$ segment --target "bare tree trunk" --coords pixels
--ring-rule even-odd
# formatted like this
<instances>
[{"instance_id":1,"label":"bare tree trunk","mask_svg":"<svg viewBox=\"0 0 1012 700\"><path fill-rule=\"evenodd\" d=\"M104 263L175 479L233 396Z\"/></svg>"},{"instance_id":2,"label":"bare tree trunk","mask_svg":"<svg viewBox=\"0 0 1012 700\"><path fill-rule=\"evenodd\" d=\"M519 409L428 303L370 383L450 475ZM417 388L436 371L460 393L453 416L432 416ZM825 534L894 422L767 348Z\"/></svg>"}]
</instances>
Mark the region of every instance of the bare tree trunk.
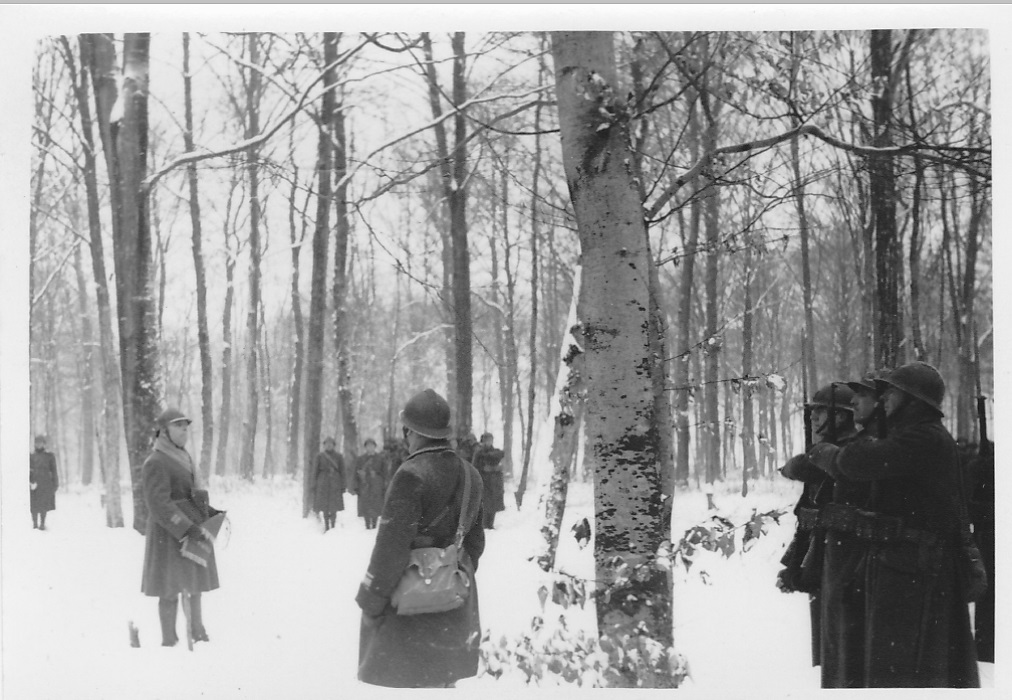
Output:
<instances>
[{"instance_id":1,"label":"bare tree trunk","mask_svg":"<svg viewBox=\"0 0 1012 700\"><path fill-rule=\"evenodd\" d=\"M236 238L231 219L232 202L237 182L237 168L232 168L233 175L226 206L223 228L226 259L225 276L225 295L222 319L223 347L222 354L222 390L218 424L219 432L215 463L217 475L225 475L228 461L228 446L230 435L232 404L231 398L232 380L232 347L233 343L232 324L232 312L234 300L234 273L238 252L238 244L233 248L230 244L230 238Z\"/></svg>"},{"instance_id":2,"label":"bare tree trunk","mask_svg":"<svg viewBox=\"0 0 1012 700\"><path fill-rule=\"evenodd\" d=\"M147 192L141 186L146 174L148 125L147 118L148 71L150 38L148 34L124 34L124 66L119 99L123 109L122 117L108 126L116 148L111 153L116 194L113 198L114 219L119 221L118 227L114 226L114 256L117 291L124 416L133 491L134 509L133 527L140 533L145 531L148 513L141 485L141 467L148 454L151 436L150 430L161 407L161 382L155 333L156 323L152 284L152 255ZM109 115L100 105L99 114Z\"/></svg>"},{"instance_id":3,"label":"bare tree trunk","mask_svg":"<svg viewBox=\"0 0 1012 700\"><path fill-rule=\"evenodd\" d=\"M84 177L86 192L90 249L98 312L103 402L102 409L102 436L99 451L105 495L106 523L108 527L124 527L119 479L120 473L120 434L119 395L121 387L112 327L112 314L107 282L100 217L100 206L98 190L96 152L88 92L88 76L93 74L96 68L95 43L108 41L103 35L80 35L78 41L81 60L81 80L74 82L84 141ZM68 42L65 46L68 56L73 56ZM109 63L107 69L111 71L111 57Z\"/></svg>"},{"instance_id":4,"label":"bare tree trunk","mask_svg":"<svg viewBox=\"0 0 1012 700\"><path fill-rule=\"evenodd\" d=\"M625 104L617 99L617 76L613 38L610 32L555 32L552 41L564 165L579 231L584 279L579 300L586 371L586 444L584 453L595 474L595 508L594 549L597 586L609 593L596 598L599 635L633 643L640 633L669 649L672 644L672 595L664 569L653 561L665 538L661 466L658 462L658 424L652 390L657 361L650 353L649 266L652 262L640 196L632 173L623 163L631 157ZM633 686L645 683L668 687L677 685L679 678L673 669L646 680L627 668L608 679L612 685ZM616 560L638 573L628 578L617 571ZM601 109L616 117L602 121Z\"/></svg>"},{"instance_id":5,"label":"bare tree trunk","mask_svg":"<svg viewBox=\"0 0 1012 700\"><path fill-rule=\"evenodd\" d=\"M81 481L83 485L90 485L93 477L96 427L95 422L95 411L96 395L94 381L96 374L94 355L95 346L85 277L81 260L80 245L74 245L74 263L78 289L79 312L81 324L81 349L82 353L80 378L82 433L80 462L81 470Z\"/></svg>"},{"instance_id":6,"label":"bare tree trunk","mask_svg":"<svg viewBox=\"0 0 1012 700\"><path fill-rule=\"evenodd\" d=\"M530 369L527 401L527 423L523 449L523 460L520 481L515 496L518 509L521 507L527 483L533 438L537 366L537 336L539 257L538 249L540 230L540 219L538 211L539 197L539 183L542 165L540 129L541 105L540 100L534 110L535 160L532 178L531 201L531 315L528 351ZM540 88L543 82L544 70L539 70L538 83Z\"/></svg>"},{"instance_id":7,"label":"bare tree trunk","mask_svg":"<svg viewBox=\"0 0 1012 700\"><path fill-rule=\"evenodd\" d=\"M580 293L580 271L578 267L574 280L574 291L566 324L565 349L560 365L563 369L559 375L553 397L552 420L554 427L553 442L550 457L553 470L545 507L545 523L541 529L543 540L541 553L537 557L537 561L542 570L549 573L554 567L561 526L565 509L571 470L577 454L580 429L583 420L585 392L584 375L584 353L580 345L580 338L575 335L579 330L578 300Z\"/></svg>"},{"instance_id":8,"label":"bare tree trunk","mask_svg":"<svg viewBox=\"0 0 1012 700\"><path fill-rule=\"evenodd\" d=\"M745 240L744 283L744 306L742 326L742 376L745 380L741 386L742 404L742 424L741 437L743 453L742 486L742 496L748 496L748 479L757 477L756 457L754 447L753 384L750 378L753 371L753 319L754 315L752 289L753 248L751 241Z\"/></svg>"},{"instance_id":9,"label":"bare tree trunk","mask_svg":"<svg viewBox=\"0 0 1012 700\"><path fill-rule=\"evenodd\" d=\"M201 408L202 430L199 469L205 484L210 476L214 428L213 417L212 366L207 309L207 295L206 280L202 250L202 233L196 162L187 164L187 173L194 267L197 310L197 330L201 372ZM194 152L192 91L190 68L189 33L183 32L183 45L184 116L185 120L184 137L184 146L187 152Z\"/></svg>"},{"instance_id":10,"label":"bare tree trunk","mask_svg":"<svg viewBox=\"0 0 1012 700\"><path fill-rule=\"evenodd\" d=\"M899 303L899 276L902 265L901 249L896 224L896 189L893 161L888 157L872 157L870 161L872 210L875 224L876 296L877 303L876 336L876 355L877 367L896 367L904 362L902 309ZM872 144L877 147L891 146L892 100L891 88L892 58L892 30L872 30L870 35L872 84L878 86L871 98L875 136Z\"/></svg>"},{"instance_id":11,"label":"bare tree trunk","mask_svg":"<svg viewBox=\"0 0 1012 700\"><path fill-rule=\"evenodd\" d=\"M265 478L272 476L274 472L273 443L273 395L270 362L270 354L264 308L261 300L259 332L260 340L260 378L264 400L264 409L266 421L266 437L262 475Z\"/></svg>"},{"instance_id":12,"label":"bare tree trunk","mask_svg":"<svg viewBox=\"0 0 1012 700\"><path fill-rule=\"evenodd\" d=\"M514 392L514 383L519 389L518 351L516 339L515 298L516 281L513 273L511 256L512 244L509 235L508 213L509 209L508 156L501 176L502 194L503 265L506 282L506 316L504 320L504 345L505 363L504 368L505 380L501 387L504 397L504 445L512 445L512 430L517 396ZM507 450L507 455L510 460L506 474L513 476L513 466L510 454L511 450ZM525 432L525 418L520 410L521 431ZM505 442L508 433L509 442Z\"/></svg>"},{"instance_id":13,"label":"bare tree trunk","mask_svg":"<svg viewBox=\"0 0 1012 700\"><path fill-rule=\"evenodd\" d=\"M498 218L493 210L492 221L492 234L489 238L492 283L491 288L491 298L494 309L494 344L495 360L498 373L499 393L503 430L503 469L504 477L512 476L513 420L513 406L512 377L509 370L506 348L506 329L507 319L503 309L499 286L499 264L496 240L498 235L506 237L505 203L503 206L503 229L501 234L496 230Z\"/></svg>"},{"instance_id":14,"label":"bare tree trunk","mask_svg":"<svg viewBox=\"0 0 1012 700\"><path fill-rule=\"evenodd\" d=\"M678 284L677 346L678 354L675 361L674 378L676 388L674 413L676 424L677 448L675 472L675 479L678 484L688 485L690 473L689 467L691 450L690 401L693 392L689 389L692 336L692 302L694 291L694 270L699 237L702 207L701 198L697 197L691 201L688 241L683 237L683 249L687 252L681 264L681 273ZM693 150L693 161L697 158L699 147L699 128L695 100L692 100L689 111L687 128L689 141Z\"/></svg>"},{"instance_id":15,"label":"bare tree trunk","mask_svg":"<svg viewBox=\"0 0 1012 700\"><path fill-rule=\"evenodd\" d=\"M309 465L319 451L322 414L323 355L325 332L326 283L327 252L329 235L329 214L332 204L331 174L334 156L330 130L333 128L335 71L332 65L336 62L338 35L328 31L323 37L324 51L324 89L320 114L317 164L319 181L316 218L313 242L313 259L308 337L306 352L306 387L303 489L303 518L309 514L312 504L313 473Z\"/></svg>"},{"instance_id":16,"label":"bare tree trunk","mask_svg":"<svg viewBox=\"0 0 1012 700\"><path fill-rule=\"evenodd\" d=\"M259 335L259 326L258 322L260 306L261 266L259 179L257 146L251 146L246 153L250 195L249 244L250 249L249 304L247 319L246 346L244 354L246 358L247 414L243 423L242 450L240 460L240 473L246 480L252 480L255 472L254 460L259 408L257 357L257 346ZM260 133L259 120L259 107L261 74L259 70L250 68L246 95L247 122L246 139L252 138ZM259 49L259 35L251 32L248 36L250 63L254 66L260 66Z\"/></svg>"},{"instance_id":17,"label":"bare tree trunk","mask_svg":"<svg viewBox=\"0 0 1012 700\"><path fill-rule=\"evenodd\" d=\"M348 184L344 179L347 169L348 151L343 100L338 100L335 106L334 127L336 148L334 158L335 179L340 183L335 193L336 219L333 302L335 313L334 331L335 335L335 349L337 356L337 390L343 429L343 451L346 459L354 459L357 454L359 438L351 388L349 345L350 325L347 311L348 281L349 277L348 248L351 229L347 201Z\"/></svg>"},{"instance_id":18,"label":"bare tree trunk","mask_svg":"<svg viewBox=\"0 0 1012 700\"><path fill-rule=\"evenodd\" d=\"M291 292L294 332L293 364L290 382L288 414L288 437L287 470L289 474L294 476L297 472L299 463L299 441L302 400L301 395L304 358L304 324L301 297L299 287L300 272L299 267L301 249L305 238L306 218L302 218L301 234L297 237L295 218L296 210L296 196L298 185L298 168L295 161L294 148L294 125L289 132L289 154L292 164L293 174L289 199L289 227L292 265Z\"/></svg>"}]
</instances>

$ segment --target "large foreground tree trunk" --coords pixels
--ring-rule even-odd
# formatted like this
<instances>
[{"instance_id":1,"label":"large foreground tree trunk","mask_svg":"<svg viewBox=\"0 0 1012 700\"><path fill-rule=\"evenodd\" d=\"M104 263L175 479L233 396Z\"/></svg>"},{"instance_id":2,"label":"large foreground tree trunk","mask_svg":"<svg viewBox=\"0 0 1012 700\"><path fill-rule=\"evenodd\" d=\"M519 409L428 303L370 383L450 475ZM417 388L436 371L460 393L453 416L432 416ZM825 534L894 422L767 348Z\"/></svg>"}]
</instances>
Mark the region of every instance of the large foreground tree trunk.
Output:
<instances>
[{"instance_id":1,"label":"large foreground tree trunk","mask_svg":"<svg viewBox=\"0 0 1012 700\"><path fill-rule=\"evenodd\" d=\"M113 198L114 218L120 222L114 229L114 256L119 317L120 351L124 417L133 493L134 510L133 527L143 534L147 521L147 509L141 486L141 467L148 454L155 420L161 408L161 387L156 340L157 327L153 294L151 235L148 206L148 192L141 187L147 171L148 119L148 75L150 38L148 34L125 34L124 39L124 65L118 101L119 110L110 118L110 134L114 144L114 188L118 195Z\"/></svg>"},{"instance_id":2,"label":"large foreground tree trunk","mask_svg":"<svg viewBox=\"0 0 1012 700\"><path fill-rule=\"evenodd\" d=\"M552 41L564 165L581 243L583 282L579 299L586 373L585 457L595 476L594 552L599 593L596 599L599 634L627 644L648 638L668 649L672 643L672 598L665 571L656 565L655 555L666 539L658 431L671 427L658 425L653 394L654 375L660 358L651 358L649 266L652 262L639 192L627 163L631 161L626 106L619 101L613 35L607 32L555 32ZM671 673L647 677L626 666L610 682L616 685L676 686L677 678Z\"/></svg>"}]
</instances>

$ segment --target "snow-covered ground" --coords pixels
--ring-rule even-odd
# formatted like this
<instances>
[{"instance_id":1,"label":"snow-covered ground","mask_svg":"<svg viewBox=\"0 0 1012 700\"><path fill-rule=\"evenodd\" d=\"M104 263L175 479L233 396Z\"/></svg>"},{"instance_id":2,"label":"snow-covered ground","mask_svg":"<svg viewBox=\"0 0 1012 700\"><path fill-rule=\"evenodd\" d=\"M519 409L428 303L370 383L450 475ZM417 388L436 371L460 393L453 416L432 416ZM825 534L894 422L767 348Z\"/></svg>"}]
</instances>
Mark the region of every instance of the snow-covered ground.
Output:
<instances>
[{"instance_id":1,"label":"snow-covered ground","mask_svg":"<svg viewBox=\"0 0 1012 700\"><path fill-rule=\"evenodd\" d=\"M106 529L98 489L79 489L58 494L58 510L50 514L47 531L32 531L29 514L3 513L3 697L9 700L251 698L373 697L382 692L356 682L359 612L353 600L375 537L355 515L355 498L348 495L338 528L325 534L315 518L301 519L299 484L283 480L253 483L212 481L212 504L229 512L230 526L217 547L221 588L204 596L204 618L211 640L188 651L184 642L173 648L161 648L156 601L139 593L143 538L130 529ZM818 671L810 666L807 600L802 594L784 595L773 586L779 559L795 525L789 514L748 552L727 558L706 552L688 573L678 566L675 591L675 645L689 660L692 677L685 688L712 697L800 697L819 688ZM513 505L498 517L477 574L482 624L495 638L517 636L541 610L536 590L547 579L530 559L537 545L541 511L532 500L519 513ZM760 512L790 505L796 497L790 483L759 483L744 500L731 485L714 496L721 515L742 524L756 507ZM590 548L579 549L569 530L574 521L591 514L592 492L587 484L572 485L558 565L568 573L589 578L592 571ZM705 496L693 490L675 497L676 534L708 517ZM563 609L550 603L542 615L549 626L563 614L569 628L593 628L593 610ZM515 683L485 676L458 683L459 689L493 693L515 690ZM128 623L139 627L141 648L129 646ZM993 664L981 664L985 686L993 686Z\"/></svg>"}]
</instances>

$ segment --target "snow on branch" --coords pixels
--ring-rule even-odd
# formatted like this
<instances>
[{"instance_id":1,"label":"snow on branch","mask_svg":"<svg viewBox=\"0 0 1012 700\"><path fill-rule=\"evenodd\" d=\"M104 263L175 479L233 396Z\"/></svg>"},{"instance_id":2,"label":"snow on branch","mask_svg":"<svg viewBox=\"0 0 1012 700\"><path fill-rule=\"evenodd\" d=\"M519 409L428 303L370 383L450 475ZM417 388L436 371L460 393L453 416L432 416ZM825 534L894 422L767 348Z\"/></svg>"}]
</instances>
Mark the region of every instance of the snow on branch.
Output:
<instances>
[{"instance_id":1,"label":"snow on branch","mask_svg":"<svg viewBox=\"0 0 1012 700\"><path fill-rule=\"evenodd\" d=\"M721 147L703 155L699 160L665 189L646 213L647 220L653 220L663 208L682 187L699 175L717 155L743 153L769 148L799 136L813 136L836 148L865 157L893 157L907 155L916 155L926 160L954 166L963 170L970 175L987 181L991 180L990 172L983 172L957 160L929 152L949 150L929 144L914 143L888 147L875 147L852 144L831 136L815 125L805 124L778 135L763 139ZM960 151L976 152L990 154L990 149L956 149Z\"/></svg>"}]
</instances>

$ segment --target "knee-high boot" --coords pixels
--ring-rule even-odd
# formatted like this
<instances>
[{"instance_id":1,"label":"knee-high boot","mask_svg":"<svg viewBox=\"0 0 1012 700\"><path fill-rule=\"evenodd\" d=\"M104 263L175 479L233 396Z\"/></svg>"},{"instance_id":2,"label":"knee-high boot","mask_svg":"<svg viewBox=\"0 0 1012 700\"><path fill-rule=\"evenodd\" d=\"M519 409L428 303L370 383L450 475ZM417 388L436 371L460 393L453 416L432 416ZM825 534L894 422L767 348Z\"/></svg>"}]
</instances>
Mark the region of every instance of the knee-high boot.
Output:
<instances>
[{"instance_id":1,"label":"knee-high boot","mask_svg":"<svg viewBox=\"0 0 1012 700\"><path fill-rule=\"evenodd\" d=\"M162 646L174 646L178 641L178 637L176 633L176 621L178 605L178 596L173 596L169 597L160 597L158 602L159 616L162 634Z\"/></svg>"},{"instance_id":2,"label":"knee-high boot","mask_svg":"<svg viewBox=\"0 0 1012 700\"><path fill-rule=\"evenodd\" d=\"M192 634L194 641L210 641L202 620L201 593L192 593L190 596L190 607Z\"/></svg>"}]
</instances>

